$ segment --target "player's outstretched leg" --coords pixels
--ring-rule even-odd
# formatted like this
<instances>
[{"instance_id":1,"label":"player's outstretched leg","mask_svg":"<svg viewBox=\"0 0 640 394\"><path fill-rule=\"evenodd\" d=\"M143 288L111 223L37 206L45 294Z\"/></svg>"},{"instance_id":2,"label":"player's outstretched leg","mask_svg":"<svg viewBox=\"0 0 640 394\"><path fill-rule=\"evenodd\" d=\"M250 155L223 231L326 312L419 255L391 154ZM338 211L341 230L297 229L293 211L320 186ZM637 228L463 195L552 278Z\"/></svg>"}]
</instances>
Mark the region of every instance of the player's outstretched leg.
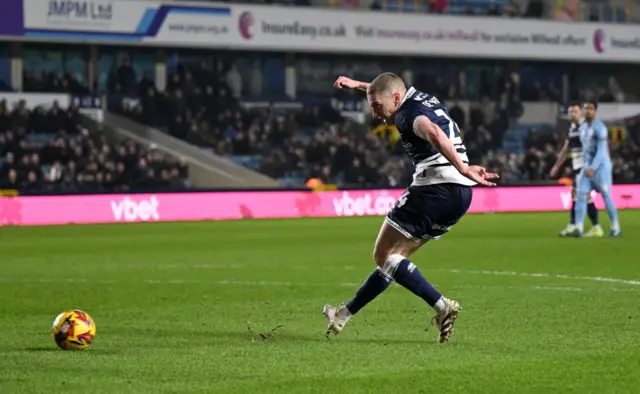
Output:
<instances>
[{"instance_id":1,"label":"player's outstretched leg","mask_svg":"<svg viewBox=\"0 0 640 394\"><path fill-rule=\"evenodd\" d=\"M587 207L587 214L592 224L592 228L588 232L583 235L586 237L602 237L604 234L604 232L599 224L598 215L598 211L590 195L589 195Z\"/></svg>"}]
</instances>

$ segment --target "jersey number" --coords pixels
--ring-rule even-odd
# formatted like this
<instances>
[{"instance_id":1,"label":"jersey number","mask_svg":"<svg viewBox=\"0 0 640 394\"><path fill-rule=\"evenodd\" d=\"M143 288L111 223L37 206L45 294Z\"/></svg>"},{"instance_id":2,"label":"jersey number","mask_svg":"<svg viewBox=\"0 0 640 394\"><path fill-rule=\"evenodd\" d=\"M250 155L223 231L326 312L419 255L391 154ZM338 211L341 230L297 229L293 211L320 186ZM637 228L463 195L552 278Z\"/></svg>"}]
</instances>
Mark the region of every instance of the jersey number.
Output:
<instances>
[{"instance_id":1,"label":"jersey number","mask_svg":"<svg viewBox=\"0 0 640 394\"><path fill-rule=\"evenodd\" d=\"M433 112L440 117L444 117L448 122L449 134L449 138L454 145L462 145L462 140L461 135L458 126L442 109L438 109Z\"/></svg>"},{"instance_id":2,"label":"jersey number","mask_svg":"<svg viewBox=\"0 0 640 394\"><path fill-rule=\"evenodd\" d=\"M456 123L447 115L443 109L438 109L433 112L438 116L444 118L448 121L448 125L449 138L454 145L462 145L462 140L460 131ZM427 98L427 94L422 93L418 93L412 98L417 101L421 101L424 105L428 107L432 107L432 104L428 102Z\"/></svg>"},{"instance_id":3,"label":"jersey number","mask_svg":"<svg viewBox=\"0 0 640 394\"><path fill-rule=\"evenodd\" d=\"M396 208L399 208L405 205L409 196L409 190L406 190L398 199L396 203Z\"/></svg>"}]
</instances>

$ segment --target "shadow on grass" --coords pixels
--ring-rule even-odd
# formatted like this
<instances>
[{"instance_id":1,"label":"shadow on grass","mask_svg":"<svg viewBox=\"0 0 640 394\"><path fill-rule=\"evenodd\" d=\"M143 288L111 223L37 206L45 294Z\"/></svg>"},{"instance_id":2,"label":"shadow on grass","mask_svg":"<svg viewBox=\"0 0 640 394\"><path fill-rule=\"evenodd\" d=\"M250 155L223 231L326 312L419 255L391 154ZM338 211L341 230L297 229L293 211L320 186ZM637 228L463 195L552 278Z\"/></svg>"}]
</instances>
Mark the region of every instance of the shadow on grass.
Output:
<instances>
[{"instance_id":1,"label":"shadow on grass","mask_svg":"<svg viewBox=\"0 0 640 394\"><path fill-rule=\"evenodd\" d=\"M24 350L28 352L42 353L43 352L60 352L61 350L54 345L54 346L34 346L25 348ZM16 350L20 350L18 349L13 349Z\"/></svg>"},{"instance_id":2,"label":"shadow on grass","mask_svg":"<svg viewBox=\"0 0 640 394\"><path fill-rule=\"evenodd\" d=\"M66 351L59 348L55 346L34 346L28 347L21 349L12 349L11 352L21 352L25 351L29 353L58 353L81 354L106 355L118 354L122 353L119 349L106 347L95 344L84 350L70 350Z\"/></svg>"},{"instance_id":3,"label":"shadow on grass","mask_svg":"<svg viewBox=\"0 0 640 394\"><path fill-rule=\"evenodd\" d=\"M239 341L239 340L256 342L299 343L325 343L330 344L334 342L337 343L348 344L353 343L379 345L383 346L390 345L435 345L436 342L426 335L422 338L406 339L408 338L369 338L359 337L356 333L348 336L343 335L339 338L334 338L333 336L328 339L321 332L317 335L306 335L293 333L279 330L270 336L264 337L263 335L240 331L224 332L212 332L212 337L221 339L234 340Z\"/></svg>"},{"instance_id":4,"label":"shadow on grass","mask_svg":"<svg viewBox=\"0 0 640 394\"><path fill-rule=\"evenodd\" d=\"M211 329L200 328L186 331L166 327L160 328L140 327L128 327L124 329L116 329L110 334L135 339L142 345L144 341L144 346L165 347L171 348L177 345L181 347L198 347L203 345L224 342L278 343L285 344L319 343L368 344L385 346L390 345L408 345L421 346L438 344L428 332L423 335L418 334L413 338L394 337L374 338L360 336L355 330L336 338L332 336L328 340L322 331L311 335L288 331L286 326L268 330L255 328L249 329L240 325L237 330L229 331L219 331Z\"/></svg>"}]
</instances>

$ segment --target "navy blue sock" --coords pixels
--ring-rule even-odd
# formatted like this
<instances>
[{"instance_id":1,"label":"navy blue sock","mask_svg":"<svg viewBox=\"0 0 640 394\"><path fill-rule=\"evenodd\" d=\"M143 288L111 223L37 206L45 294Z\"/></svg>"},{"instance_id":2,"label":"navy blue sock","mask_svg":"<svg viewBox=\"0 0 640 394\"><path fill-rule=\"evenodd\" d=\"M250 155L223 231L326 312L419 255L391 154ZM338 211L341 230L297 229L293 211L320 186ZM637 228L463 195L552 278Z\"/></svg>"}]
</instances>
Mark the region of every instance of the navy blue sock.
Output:
<instances>
[{"instance_id":1,"label":"navy blue sock","mask_svg":"<svg viewBox=\"0 0 640 394\"><path fill-rule=\"evenodd\" d=\"M407 259L403 259L398 265L393 276L396 282L409 290L413 293L427 302L432 308L442 296L421 274L416 266Z\"/></svg>"},{"instance_id":2,"label":"navy blue sock","mask_svg":"<svg viewBox=\"0 0 640 394\"><path fill-rule=\"evenodd\" d=\"M570 213L570 224L574 225L575 223L575 210L576 202L574 199L572 202L572 205Z\"/></svg>"},{"instance_id":3,"label":"navy blue sock","mask_svg":"<svg viewBox=\"0 0 640 394\"><path fill-rule=\"evenodd\" d=\"M387 277L378 269L376 269L368 277L358 290L352 300L351 300L345 305L351 314L355 314L365 306L376 298L380 294L389 287L392 281Z\"/></svg>"},{"instance_id":4,"label":"navy blue sock","mask_svg":"<svg viewBox=\"0 0 640 394\"><path fill-rule=\"evenodd\" d=\"M593 202L589 202L587 206L588 217L594 226L599 224L598 217L598 211Z\"/></svg>"}]
</instances>

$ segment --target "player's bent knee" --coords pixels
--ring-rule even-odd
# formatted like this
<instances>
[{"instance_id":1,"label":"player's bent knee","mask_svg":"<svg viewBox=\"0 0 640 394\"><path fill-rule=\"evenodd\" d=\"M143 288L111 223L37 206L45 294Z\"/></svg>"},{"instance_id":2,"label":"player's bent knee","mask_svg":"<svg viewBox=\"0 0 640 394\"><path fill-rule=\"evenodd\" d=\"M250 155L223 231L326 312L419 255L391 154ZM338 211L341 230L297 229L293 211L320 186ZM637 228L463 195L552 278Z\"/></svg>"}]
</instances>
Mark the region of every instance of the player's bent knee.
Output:
<instances>
[{"instance_id":1,"label":"player's bent knee","mask_svg":"<svg viewBox=\"0 0 640 394\"><path fill-rule=\"evenodd\" d=\"M402 256L402 259L406 258L401 254L401 251L394 248L375 248L373 258L376 265L382 269L387 264L388 260L392 258L392 256Z\"/></svg>"},{"instance_id":2,"label":"player's bent knee","mask_svg":"<svg viewBox=\"0 0 640 394\"><path fill-rule=\"evenodd\" d=\"M393 278L395 273L398 266L406 257L402 255L398 254L390 254L387 258L383 264L380 268L380 271L388 278Z\"/></svg>"}]
</instances>

